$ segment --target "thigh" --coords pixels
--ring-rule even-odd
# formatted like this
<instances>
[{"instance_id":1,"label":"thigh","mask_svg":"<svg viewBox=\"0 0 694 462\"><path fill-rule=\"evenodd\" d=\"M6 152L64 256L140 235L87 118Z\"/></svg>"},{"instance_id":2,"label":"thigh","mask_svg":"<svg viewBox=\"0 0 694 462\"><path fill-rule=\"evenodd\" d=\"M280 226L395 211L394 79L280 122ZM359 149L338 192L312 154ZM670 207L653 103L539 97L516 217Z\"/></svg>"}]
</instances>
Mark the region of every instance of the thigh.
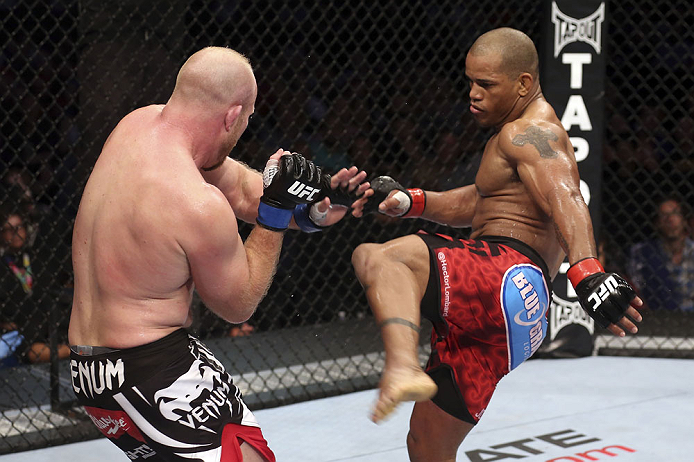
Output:
<instances>
[{"instance_id":1,"label":"thigh","mask_svg":"<svg viewBox=\"0 0 694 462\"><path fill-rule=\"evenodd\" d=\"M426 288L429 277L430 260L427 246L418 235L408 235L379 244L373 243L367 243L361 244L356 248L352 257L352 263L358 277L364 286L371 285L376 281L380 282L391 283L394 287L412 282L418 285L420 300Z\"/></svg>"},{"instance_id":2,"label":"thigh","mask_svg":"<svg viewBox=\"0 0 694 462\"><path fill-rule=\"evenodd\" d=\"M403 264L411 270L424 289L429 278L430 266L430 260L428 247L422 239L417 235L409 235L404 237L396 238L381 245L381 250L384 256L389 259Z\"/></svg>"},{"instance_id":3,"label":"thigh","mask_svg":"<svg viewBox=\"0 0 694 462\"><path fill-rule=\"evenodd\" d=\"M455 461L456 454L461 443L473 427L473 425L456 418L441 409L431 401L424 401L415 404L410 421L410 432L408 436L408 451L412 462L432 462Z\"/></svg>"}]
</instances>

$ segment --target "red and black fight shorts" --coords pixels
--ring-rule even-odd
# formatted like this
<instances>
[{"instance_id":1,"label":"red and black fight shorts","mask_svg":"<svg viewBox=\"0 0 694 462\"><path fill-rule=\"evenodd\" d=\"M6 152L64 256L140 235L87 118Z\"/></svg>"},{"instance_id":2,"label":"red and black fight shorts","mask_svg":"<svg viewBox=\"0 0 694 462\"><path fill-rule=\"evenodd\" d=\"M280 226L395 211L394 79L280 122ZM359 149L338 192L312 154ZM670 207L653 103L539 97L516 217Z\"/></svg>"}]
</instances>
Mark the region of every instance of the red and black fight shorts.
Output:
<instances>
[{"instance_id":1,"label":"red and black fight shorts","mask_svg":"<svg viewBox=\"0 0 694 462\"><path fill-rule=\"evenodd\" d=\"M522 242L511 238L492 236L486 236L471 240L461 240L442 235L419 234L430 250L430 278L421 306L422 316L430 320L434 327L431 338L431 352L426 371L438 385L438 391L432 401L444 411L463 421L476 425L486 408L499 381L505 375L533 354L541 344L547 332L547 314L551 297L551 285L546 264L537 252Z\"/></svg>"},{"instance_id":2,"label":"red and black fight shorts","mask_svg":"<svg viewBox=\"0 0 694 462\"><path fill-rule=\"evenodd\" d=\"M132 460L196 462L237 462L242 460L240 445L243 441L252 446L270 462L275 462L275 456L268 446L254 416L244 403L240 392L223 366L199 340L180 329L154 342L133 348L116 350L102 347L72 346L70 366L73 391L96 427Z\"/></svg>"}]
</instances>

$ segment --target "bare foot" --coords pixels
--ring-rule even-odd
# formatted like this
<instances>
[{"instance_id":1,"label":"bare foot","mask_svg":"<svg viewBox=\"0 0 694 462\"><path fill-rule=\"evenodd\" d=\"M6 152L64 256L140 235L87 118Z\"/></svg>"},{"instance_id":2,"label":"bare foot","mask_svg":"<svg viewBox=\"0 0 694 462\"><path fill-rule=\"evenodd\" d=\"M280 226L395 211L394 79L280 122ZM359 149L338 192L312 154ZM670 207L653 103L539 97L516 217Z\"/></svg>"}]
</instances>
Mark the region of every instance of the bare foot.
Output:
<instances>
[{"instance_id":1,"label":"bare foot","mask_svg":"<svg viewBox=\"0 0 694 462\"><path fill-rule=\"evenodd\" d=\"M420 367L408 367L406 368L386 368L383 372L379 386L380 390L379 397L372 411L371 420L376 423L380 422L394 410L400 402L407 401L425 401L430 399L437 393L437 387L433 380Z\"/></svg>"}]
</instances>

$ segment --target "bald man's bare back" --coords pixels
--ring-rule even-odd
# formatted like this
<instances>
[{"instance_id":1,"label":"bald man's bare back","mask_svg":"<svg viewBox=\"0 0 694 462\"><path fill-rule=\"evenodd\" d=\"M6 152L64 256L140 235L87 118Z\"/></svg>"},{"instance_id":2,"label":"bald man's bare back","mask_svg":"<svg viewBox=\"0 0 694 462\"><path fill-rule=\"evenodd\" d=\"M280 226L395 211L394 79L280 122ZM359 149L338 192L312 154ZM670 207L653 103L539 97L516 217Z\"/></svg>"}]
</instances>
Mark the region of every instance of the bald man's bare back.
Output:
<instances>
[{"instance_id":1,"label":"bald man's bare back","mask_svg":"<svg viewBox=\"0 0 694 462\"><path fill-rule=\"evenodd\" d=\"M73 239L73 260L76 282L82 290L76 290L70 329L71 344L100 345L115 348L126 348L150 342L190 323L189 309L192 293L192 285L185 254L179 244L181 229L178 225L182 214L204 202L208 188L181 140L161 120L162 106L149 106L133 112L121 121L108 139L85 188L75 224Z\"/></svg>"}]
</instances>

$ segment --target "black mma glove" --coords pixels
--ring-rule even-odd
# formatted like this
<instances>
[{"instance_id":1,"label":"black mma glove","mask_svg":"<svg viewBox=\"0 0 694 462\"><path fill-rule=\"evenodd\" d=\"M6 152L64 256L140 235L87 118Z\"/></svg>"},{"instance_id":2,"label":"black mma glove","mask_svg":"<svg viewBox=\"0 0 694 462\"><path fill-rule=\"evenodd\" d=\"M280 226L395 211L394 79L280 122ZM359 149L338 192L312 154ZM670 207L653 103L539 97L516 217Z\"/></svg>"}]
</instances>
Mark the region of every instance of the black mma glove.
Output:
<instances>
[{"instance_id":1,"label":"black mma glove","mask_svg":"<svg viewBox=\"0 0 694 462\"><path fill-rule=\"evenodd\" d=\"M321 201L326 197L330 198L331 205L338 205L348 207L347 214L351 213L351 206L359 197L357 194L358 187L355 187L351 192L348 186L340 186L333 190L331 186L331 175L327 174L321 174L321 192L314 200L312 204L306 204L298 205L294 210L294 218L295 222L300 229L305 232L313 232L322 231L326 226L322 226L321 221L327 216L327 212L319 212L316 208L316 204Z\"/></svg>"},{"instance_id":2,"label":"black mma glove","mask_svg":"<svg viewBox=\"0 0 694 462\"><path fill-rule=\"evenodd\" d=\"M318 199L314 202L318 202L329 196L331 204L338 205L350 208L355 201L359 199L360 195L357 195L358 186L351 191L349 189L349 185L345 186L340 185L335 189L331 189L331 175L327 174L323 174L321 180L321 192Z\"/></svg>"},{"instance_id":3,"label":"black mma glove","mask_svg":"<svg viewBox=\"0 0 694 462\"><path fill-rule=\"evenodd\" d=\"M264 192L261 197L258 212L257 223L266 228L275 231L281 231L286 230L291 220L294 209L297 205L311 203L321 193L321 170L301 155L296 153L282 156L277 160L269 160L263 173Z\"/></svg>"},{"instance_id":4,"label":"black mma glove","mask_svg":"<svg viewBox=\"0 0 694 462\"><path fill-rule=\"evenodd\" d=\"M616 324L623 316L636 294L633 288L620 276L614 273L606 273L597 259L593 258L586 258L576 263L569 268L567 275L575 289L580 305L601 327L605 328L612 323Z\"/></svg>"},{"instance_id":5,"label":"black mma glove","mask_svg":"<svg viewBox=\"0 0 694 462\"><path fill-rule=\"evenodd\" d=\"M398 190L394 197L399 196L400 206L397 208L403 212L397 216L405 218L415 218L421 216L426 206L426 194L422 189L416 188L406 189L395 180L388 176L379 176L371 181L370 183L374 193L368 200L364 206L364 212L365 214L379 211L378 207L380 203L386 199L392 190Z\"/></svg>"}]
</instances>

